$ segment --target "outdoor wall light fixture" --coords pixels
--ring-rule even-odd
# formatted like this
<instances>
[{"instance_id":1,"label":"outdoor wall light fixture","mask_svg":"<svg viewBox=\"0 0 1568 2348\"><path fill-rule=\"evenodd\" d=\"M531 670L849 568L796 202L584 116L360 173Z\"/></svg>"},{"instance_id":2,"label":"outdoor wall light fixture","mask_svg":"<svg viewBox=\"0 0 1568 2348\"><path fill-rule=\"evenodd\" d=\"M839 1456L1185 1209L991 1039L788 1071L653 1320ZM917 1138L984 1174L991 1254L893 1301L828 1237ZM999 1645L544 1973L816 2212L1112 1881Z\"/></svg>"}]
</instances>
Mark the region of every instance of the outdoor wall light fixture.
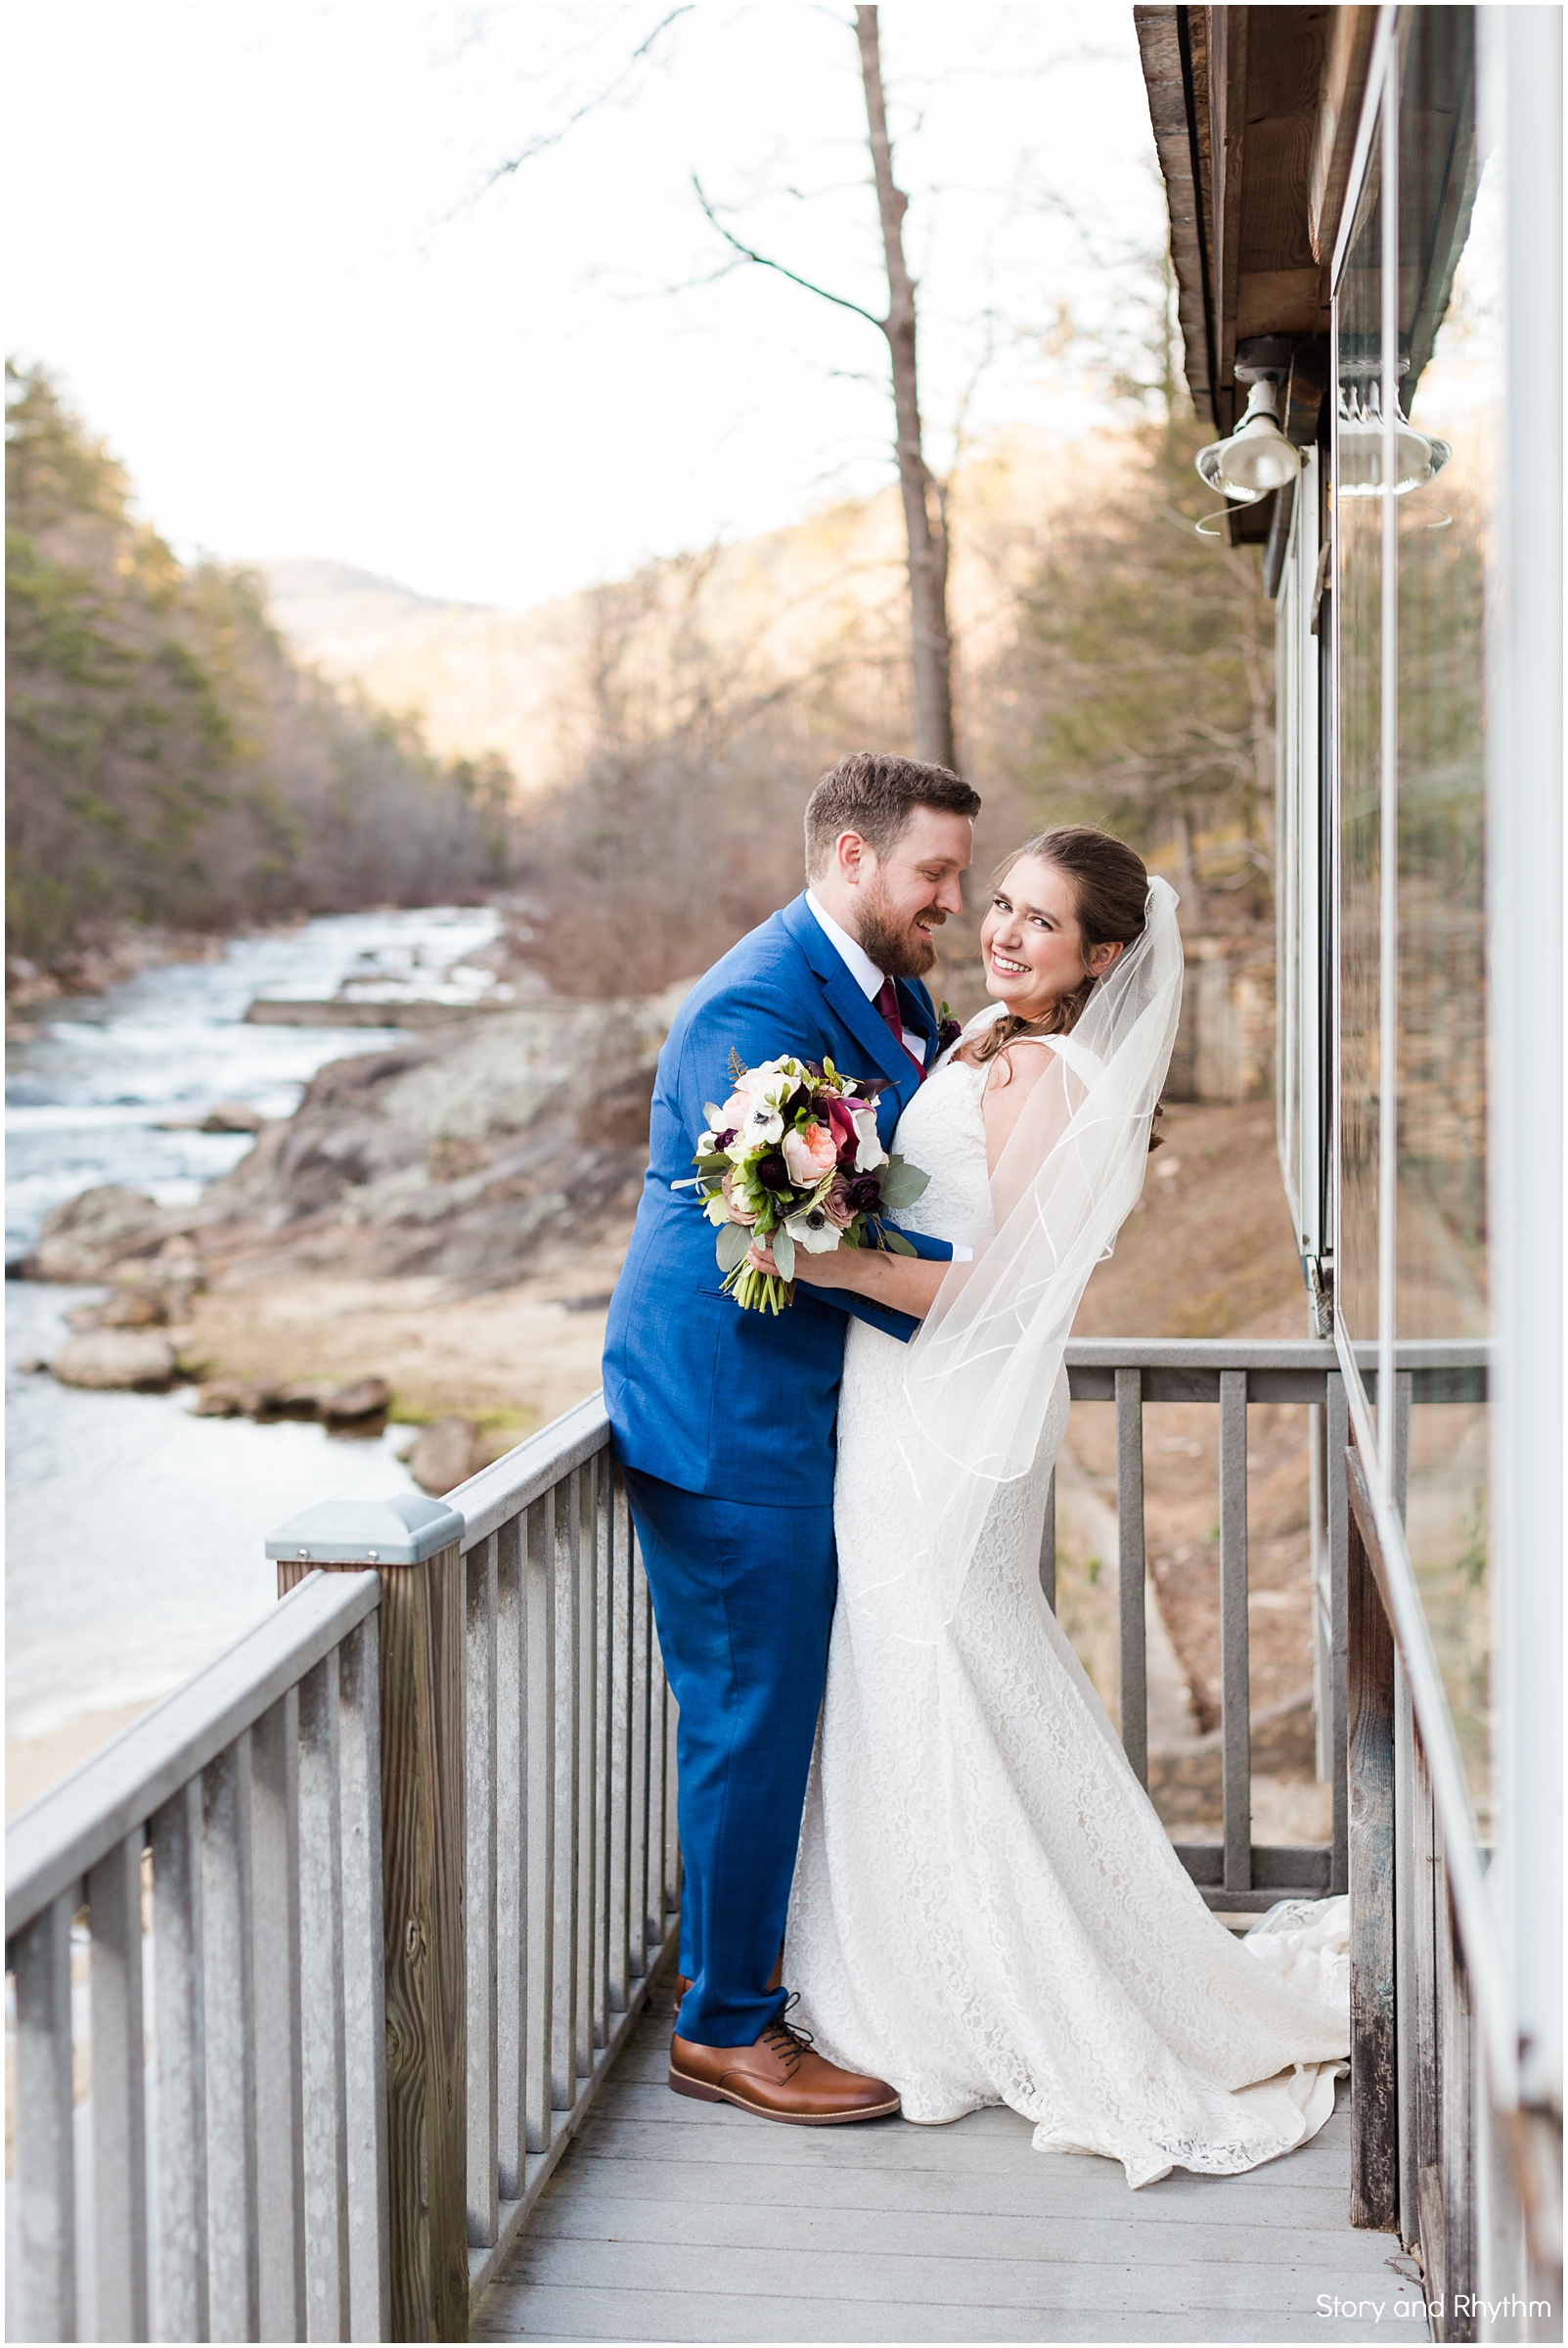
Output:
<instances>
[{"instance_id":1,"label":"outdoor wall light fixture","mask_svg":"<svg viewBox=\"0 0 1568 2348\"><path fill-rule=\"evenodd\" d=\"M1231 437L1204 446L1195 459L1196 470L1207 485L1234 502L1250 504L1296 479L1300 467L1300 454L1279 428L1280 382L1260 373L1251 383L1246 409ZM1245 380L1241 366L1236 367L1237 378Z\"/></svg>"},{"instance_id":2,"label":"outdoor wall light fixture","mask_svg":"<svg viewBox=\"0 0 1568 2348\"><path fill-rule=\"evenodd\" d=\"M1384 476L1385 440L1379 384L1370 382L1363 391L1354 382L1341 384L1338 410L1339 494L1346 499L1385 495ZM1447 464L1453 451L1448 440L1420 433L1399 413L1395 428L1392 495L1403 496L1427 484Z\"/></svg>"}]
</instances>

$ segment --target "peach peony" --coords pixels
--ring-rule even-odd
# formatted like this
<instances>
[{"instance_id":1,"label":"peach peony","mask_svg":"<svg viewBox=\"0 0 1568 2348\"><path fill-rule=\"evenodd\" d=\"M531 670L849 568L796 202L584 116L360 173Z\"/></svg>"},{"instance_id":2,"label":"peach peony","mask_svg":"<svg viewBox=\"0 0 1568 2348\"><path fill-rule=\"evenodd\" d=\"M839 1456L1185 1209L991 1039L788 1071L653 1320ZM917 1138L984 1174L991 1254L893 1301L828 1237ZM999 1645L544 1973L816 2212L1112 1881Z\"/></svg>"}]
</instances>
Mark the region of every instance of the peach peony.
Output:
<instances>
[{"instance_id":1,"label":"peach peony","mask_svg":"<svg viewBox=\"0 0 1568 2348\"><path fill-rule=\"evenodd\" d=\"M792 1180L803 1186L816 1183L835 1168L837 1155L835 1139L830 1127L815 1119L808 1119L804 1126L787 1132L783 1138L783 1153Z\"/></svg>"}]
</instances>

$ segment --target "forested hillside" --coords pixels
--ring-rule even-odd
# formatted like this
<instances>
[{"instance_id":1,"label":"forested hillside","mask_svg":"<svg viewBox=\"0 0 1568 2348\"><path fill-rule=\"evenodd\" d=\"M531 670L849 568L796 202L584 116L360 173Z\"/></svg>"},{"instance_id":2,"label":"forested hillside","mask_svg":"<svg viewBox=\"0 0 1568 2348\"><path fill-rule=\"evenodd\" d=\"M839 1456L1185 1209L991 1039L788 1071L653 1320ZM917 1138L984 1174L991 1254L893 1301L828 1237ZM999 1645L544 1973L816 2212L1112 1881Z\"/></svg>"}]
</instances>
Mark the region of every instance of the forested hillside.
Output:
<instances>
[{"instance_id":1,"label":"forested hillside","mask_svg":"<svg viewBox=\"0 0 1568 2348\"><path fill-rule=\"evenodd\" d=\"M321 563L278 566L275 581L212 564L185 566L130 510L124 474L64 406L46 375L12 373L9 384L10 943L43 964L115 919L206 928L285 913L460 897L504 882L520 887L533 912L517 941L565 995L652 991L704 966L800 884L799 815L816 776L848 746L905 746L910 721L903 547L894 496L836 506L763 537L652 563L642 572L525 613L435 603ZM1273 626L1255 553L1194 536L1191 522L1212 501L1190 469L1201 429L1175 398L1066 445L1020 431L973 459L949 483L960 758L985 798L977 867L1033 828L1056 820L1100 820L1130 837L1180 888L1189 934L1261 924L1272 896ZM958 991L973 946L966 926L944 960ZM287 643L268 617L269 587L292 635Z\"/></svg>"},{"instance_id":2,"label":"forested hillside","mask_svg":"<svg viewBox=\"0 0 1568 2348\"><path fill-rule=\"evenodd\" d=\"M412 719L381 713L299 663L269 624L259 581L214 564L181 564L153 527L134 517L125 473L66 406L46 371L7 368L8 947L44 967L107 926L129 919L199 930L286 914L461 897L504 880L510 862L511 776L498 758L437 761Z\"/></svg>"}]
</instances>

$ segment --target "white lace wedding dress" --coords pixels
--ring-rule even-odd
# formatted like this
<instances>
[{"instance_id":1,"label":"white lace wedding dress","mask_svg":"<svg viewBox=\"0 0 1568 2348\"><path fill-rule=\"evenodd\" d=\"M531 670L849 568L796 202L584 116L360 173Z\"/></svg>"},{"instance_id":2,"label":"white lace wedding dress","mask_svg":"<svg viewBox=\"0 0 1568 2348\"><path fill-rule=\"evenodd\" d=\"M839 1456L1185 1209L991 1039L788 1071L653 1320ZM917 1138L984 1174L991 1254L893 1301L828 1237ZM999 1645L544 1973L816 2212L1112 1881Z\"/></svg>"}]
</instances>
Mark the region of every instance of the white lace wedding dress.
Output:
<instances>
[{"instance_id":1,"label":"white lace wedding dress","mask_svg":"<svg viewBox=\"0 0 1568 2348\"><path fill-rule=\"evenodd\" d=\"M1181 2168L1223 2175L1247 2169L1305 2143L1328 2117L1349 2039L1346 1902L1301 1903L1238 1941L1209 1915L1126 1759L1107 1714L1038 1589L1038 1559L1048 1478L1067 1418L1067 1377L1061 1374L1030 1477L999 1488L955 1618L930 1646L899 1638L853 1601L913 1547L899 1441L905 1347L862 1323L850 1323L840 1401L835 1507L840 1580L818 1751L808 1790L783 1975L801 1996L800 2016L829 2058L894 2083L908 2120L941 2124L983 2104L1005 2103L1035 2122L1035 2147L1113 2156L1136 2188ZM948 1060L927 1079L899 1123L898 1148L931 1177L908 1226L974 1246L992 1231L981 1098L986 1071Z\"/></svg>"}]
</instances>

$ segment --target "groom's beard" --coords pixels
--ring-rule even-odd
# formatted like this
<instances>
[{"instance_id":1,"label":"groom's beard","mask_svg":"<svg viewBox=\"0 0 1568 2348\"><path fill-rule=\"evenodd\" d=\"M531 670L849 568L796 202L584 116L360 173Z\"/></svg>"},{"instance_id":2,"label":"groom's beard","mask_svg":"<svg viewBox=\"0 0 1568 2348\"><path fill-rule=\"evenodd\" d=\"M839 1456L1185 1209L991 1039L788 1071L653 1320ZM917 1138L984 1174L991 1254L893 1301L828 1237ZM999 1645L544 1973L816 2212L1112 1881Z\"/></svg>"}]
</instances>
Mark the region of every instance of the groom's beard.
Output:
<instances>
[{"instance_id":1,"label":"groom's beard","mask_svg":"<svg viewBox=\"0 0 1568 2348\"><path fill-rule=\"evenodd\" d=\"M938 953L933 940L915 926L914 917L897 916L879 885L874 893L864 891L860 908L859 941L871 961L888 977L919 977L931 969ZM921 915L935 925L941 925L946 917L934 908L920 908Z\"/></svg>"}]
</instances>

